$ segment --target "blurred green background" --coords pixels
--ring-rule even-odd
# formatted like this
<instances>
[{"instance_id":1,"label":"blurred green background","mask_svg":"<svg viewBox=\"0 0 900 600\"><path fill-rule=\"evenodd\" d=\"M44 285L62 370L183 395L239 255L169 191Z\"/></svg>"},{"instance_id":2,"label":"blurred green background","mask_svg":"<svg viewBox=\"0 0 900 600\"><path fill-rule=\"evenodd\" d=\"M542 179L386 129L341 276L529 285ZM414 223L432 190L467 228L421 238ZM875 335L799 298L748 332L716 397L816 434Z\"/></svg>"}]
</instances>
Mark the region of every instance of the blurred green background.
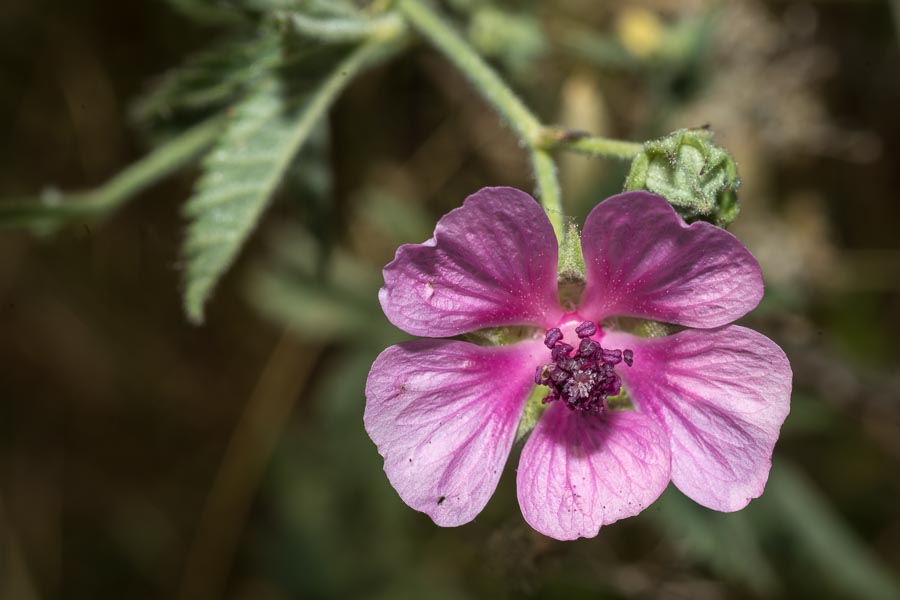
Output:
<instances>
[{"instance_id":1,"label":"blurred green background","mask_svg":"<svg viewBox=\"0 0 900 600\"><path fill-rule=\"evenodd\" d=\"M740 164L742 213L732 229L759 258L768 285L764 303L742 322L767 334L787 351L795 371L794 395L766 494L739 514L718 514L695 505L673 489L640 516L603 529L596 539L561 544L531 531L518 513L511 466L486 510L472 525L443 530L403 504L381 471L381 460L362 427L364 377L379 350L403 338L381 315L376 296L381 270L399 244L427 239L438 217L483 185L532 186L527 159L512 134L440 56L420 43L351 84L212 300L204 327L189 326L181 310L180 211L198 171L187 171L144 192L105 222L79 222L46 239L10 229L0 236L0 598L471 598L475 597L726 598L898 598L900 561L900 202L900 6L876 0L788 2L678 0L499 2L447 0L442 7L545 121L626 139L644 140L678 128L709 124ZM68 190L96 186L145 153L153 137L134 124L132 104L158 76L221 36L227 25L194 21L165 2L6 0L0 4L0 198L22 197L52 185ZM596 202L621 188L627 165L576 156L560 156L565 206L579 223Z\"/></svg>"}]
</instances>

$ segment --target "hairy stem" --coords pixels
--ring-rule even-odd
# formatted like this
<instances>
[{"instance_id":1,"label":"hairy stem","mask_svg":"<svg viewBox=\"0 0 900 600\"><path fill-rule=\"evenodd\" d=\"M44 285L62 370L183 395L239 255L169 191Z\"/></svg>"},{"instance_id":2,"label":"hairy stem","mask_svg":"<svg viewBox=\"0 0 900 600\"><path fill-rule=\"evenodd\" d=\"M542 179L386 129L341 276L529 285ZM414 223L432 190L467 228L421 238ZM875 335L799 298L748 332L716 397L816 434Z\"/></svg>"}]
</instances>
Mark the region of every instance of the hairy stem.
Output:
<instances>
[{"instance_id":1,"label":"hairy stem","mask_svg":"<svg viewBox=\"0 0 900 600\"><path fill-rule=\"evenodd\" d=\"M539 199L556 233L558 241L562 242L564 235L564 214L562 206L561 193L555 162L549 152L543 149L536 148L531 151L531 160Z\"/></svg>"},{"instance_id":2,"label":"hairy stem","mask_svg":"<svg viewBox=\"0 0 900 600\"><path fill-rule=\"evenodd\" d=\"M415 29L426 38L454 64L515 131L523 142L530 146L534 145L542 128L540 122L497 74L469 45L461 36L450 27L423 0L399 0L397 7Z\"/></svg>"},{"instance_id":3,"label":"hairy stem","mask_svg":"<svg viewBox=\"0 0 900 600\"><path fill-rule=\"evenodd\" d=\"M414 29L433 44L472 84L517 134L522 144L529 149L538 196L554 228L558 239L562 240L565 234L560 188L555 162L549 152L555 148L613 158L630 159L642 150L642 144L614 140L542 125L540 121L471 46L422 0L398 0L397 7Z\"/></svg>"},{"instance_id":4,"label":"hairy stem","mask_svg":"<svg viewBox=\"0 0 900 600\"><path fill-rule=\"evenodd\" d=\"M558 149L596 156L625 160L631 160L643 150L643 144L638 142L631 142L596 136L583 132L570 130L554 127L545 127L542 132L540 142L541 147L548 149Z\"/></svg>"},{"instance_id":5,"label":"hairy stem","mask_svg":"<svg viewBox=\"0 0 900 600\"><path fill-rule=\"evenodd\" d=\"M167 142L136 162L131 164L105 183L94 189L82 192L64 193L49 191L36 198L0 204L0 226L58 225L68 219L82 217L104 217L142 191L176 171L197 157L211 145L221 132L224 115L217 115L195 126Z\"/></svg>"},{"instance_id":6,"label":"hairy stem","mask_svg":"<svg viewBox=\"0 0 900 600\"><path fill-rule=\"evenodd\" d=\"M225 115L217 115L193 127L122 171L118 175L96 190L94 207L100 209L110 209L116 207L125 201L183 166L206 150L220 134Z\"/></svg>"},{"instance_id":7,"label":"hairy stem","mask_svg":"<svg viewBox=\"0 0 900 600\"><path fill-rule=\"evenodd\" d=\"M561 241L564 235L560 188L554 161L548 152L538 146L543 128L539 120L524 104L488 64L471 48L468 43L423 2L419 0L399 0L397 7L417 31L425 37L453 63L514 130L522 143L530 149L538 196L554 228L557 238Z\"/></svg>"}]
</instances>

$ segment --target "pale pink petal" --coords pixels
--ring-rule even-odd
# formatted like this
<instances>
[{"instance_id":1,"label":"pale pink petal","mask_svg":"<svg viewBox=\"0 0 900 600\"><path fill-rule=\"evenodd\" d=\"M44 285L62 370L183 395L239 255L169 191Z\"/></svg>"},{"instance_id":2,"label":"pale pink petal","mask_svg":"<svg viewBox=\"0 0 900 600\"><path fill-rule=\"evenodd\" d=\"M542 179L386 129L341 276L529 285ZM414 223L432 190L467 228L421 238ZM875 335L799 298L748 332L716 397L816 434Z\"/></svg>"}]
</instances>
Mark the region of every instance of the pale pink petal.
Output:
<instances>
[{"instance_id":1,"label":"pale pink petal","mask_svg":"<svg viewBox=\"0 0 900 600\"><path fill-rule=\"evenodd\" d=\"M483 509L495 489L508 456L524 403L532 388L535 367L546 350L539 342L524 342L512 346L483 347L465 342L444 340L418 340L389 347L375 361L368 377L366 388L365 428L384 458L384 469L391 483L405 502L413 508L429 515L440 526L455 526L470 522Z\"/></svg>"},{"instance_id":2,"label":"pale pink petal","mask_svg":"<svg viewBox=\"0 0 900 600\"><path fill-rule=\"evenodd\" d=\"M439 220L433 238L422 244L403 245L383 271L385 283L378 294L384 313L394 325L411 334L432 337L446 337L494 326L530 324L546 327L560 316L556 286L558 251L555 234L542 208L528 194L512 188L496 187L483 189L467 198L463 206L450 212Z\"/></svg>"},{"instance_id":3,"label":"pale pink petal","mask_svg":"<svg viewBox=\"0 0 900 600\"><path fill-rule=\"evenodd\" d=\"M771 465L772 453L782 425L789 412L792 372L785 354L774 342L756 332L737 325L713 330L688 330L663 338L643 339L620 333L608 333L603 339L603 346L632 349L634 353L633 367L616 367L627 390L642 411L655 417L668 431L672 452L672 480L682 492L704 506L726 512L738 510L763 493Z\"/></svg>"},{"instance_id":4,"label":"pale pink petal","mask_svg":"<svg viewBox=\"0 0 900 600\"><path fill-rule=\"evenodd\" d=\"M669 482L670 464L668 444L665 434L653 419L635 412L611 412L598 416L573 411L556 401L548 407L523 449L517 476L518 499L525 519L535 530L561 541L596 536L601 526L638 514L657 499Z\"/></svg>"},{"instance_id":5,"label":"pale pink petal","mask_svg":"<svg viewBox=\"0 0 900 600\"><path fill-rule=\"evenodd\" d=\"M687 226L663 198L644 192L628 192L609 198L594 208L585 222L582 244L587 274L587 285L581 302L580 313L597 321L610 316L633 316L694 327L711 328L727 324L749 312L758 304L764 292L760 269L756 260L738 239L729 233L708 223L700 222Z\"/></svg>"}]
</instances>

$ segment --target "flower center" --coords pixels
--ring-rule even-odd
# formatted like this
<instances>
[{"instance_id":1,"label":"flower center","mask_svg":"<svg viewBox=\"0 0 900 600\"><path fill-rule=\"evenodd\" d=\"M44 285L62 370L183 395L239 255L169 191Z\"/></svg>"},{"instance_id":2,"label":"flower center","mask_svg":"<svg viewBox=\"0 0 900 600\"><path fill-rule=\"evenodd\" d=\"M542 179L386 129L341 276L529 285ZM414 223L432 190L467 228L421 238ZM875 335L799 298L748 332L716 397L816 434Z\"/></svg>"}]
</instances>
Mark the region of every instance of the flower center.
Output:
<instances>
[{"instance_id":1,"label":"flower center","mask_svg":"<svg viewBox=\"0 0 900 600\"><path fill-rule=\"evenodd\" d=\"M605 408L606 397L618 395L621 390L621 380L614 370L614 366L624 361L629 367L633 364L633 352L629 350L607 350L591 337L597 334L598 328L593 322L587 321L576 327L575 332L581 341L577 349L563 341L563 332L558 328L548 329L544 342L551 352L551 362L538 367L535 374L535 384L549 386L551 392L542 402L562 401L570 409L592 414L600 414Z\"/></svg>"}]
</instances>

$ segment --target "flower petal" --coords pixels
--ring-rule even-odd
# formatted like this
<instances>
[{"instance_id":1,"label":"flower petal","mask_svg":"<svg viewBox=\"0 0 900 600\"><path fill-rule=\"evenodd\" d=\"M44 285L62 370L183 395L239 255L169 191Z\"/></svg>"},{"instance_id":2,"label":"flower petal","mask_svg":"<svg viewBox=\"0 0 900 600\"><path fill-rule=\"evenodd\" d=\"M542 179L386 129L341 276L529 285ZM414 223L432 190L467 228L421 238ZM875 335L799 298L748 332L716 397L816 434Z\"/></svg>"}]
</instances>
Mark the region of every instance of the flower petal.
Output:
<instances>
[{"instance_id":1,"label":"flower petal","mask_svg":"<svg viewBox=\"0 0 900 600\"><path fill-rule=\"evenodd\" d=\"M644 192L630 192L611 197L594 208L585 222L582 243L587 275L587 283L579 312L597 321L610 316L633 316L694 327L711 328L730 323L753 309L762 298L763 285L758 262L740 241L730 233L703 221L687 226L663 198Z\"/></svg>"},{"instance_id":2,"label":"flower petal","mask_svg":"<svg viewBox=\"0 0 900 600\"><path fill-rule=\"evenodd\" d=\"M668 484L670 471L670 454L664 431L650 417L634 412L610 412L600 416L589 416L570 410L558 401L549 406L523 449L517 476L518 499L525 519L536 530L548 536L562 540L596 536L601 526L637 514L656 500Z\"/></svg>"},{"instance_id":3,"label":"flower petal","mask_svg":"<svg viewBox=\"0 0 900 600\"><path fill-rule=\"evenodd\" d=\"M527 342L505 347L483 347L465 342L444 340L417 340L389 347L377 358L368 377L366 388L365 428L385 460L384 469L391 483L404 501L413 508L429 515L440 526L456 526L469 522L483 509L495 489L508 456L524 403L533 385L534 368L538 363L539 342Z\"/></svg>"},{"instance_id":4,"label":"flower petal","mask_svg":"<svg viewBox=\"0 0 900 600\"><path fill-rule=\"evenodd\" d=\"M672 451L672 480L683 493L704 506L726 512L739 510L763 492L770 468L773 449L783 423L789 412L792 372L787 357L775 343L755 331L736 325L713 330L687 330L664 338L643 339L620 333L608 333L602 343L617 348L631 348L634 352L633 367L616 367L626 388L642 411L655 416L668 432Z\"/></svg>"},{"instance_id":5,"label":"flower petal","mask_svg":"<svg viewBox=\"0 0 900 600\"><path fill-rule=\"evenodd\" d=\"M555 235L549 221L538 203L526 193L513 188L495 187L481 190L467 198L463 206L450 212L438 221L433 238L422 244L409 244L399 247L394 260L383 269L385 283L378 294L384 313L394 325L413 335L433 337L446 337L494 326L530 324L546 327L560 315L556 286L558 251Z\"/></svg>"}]
</instances>

